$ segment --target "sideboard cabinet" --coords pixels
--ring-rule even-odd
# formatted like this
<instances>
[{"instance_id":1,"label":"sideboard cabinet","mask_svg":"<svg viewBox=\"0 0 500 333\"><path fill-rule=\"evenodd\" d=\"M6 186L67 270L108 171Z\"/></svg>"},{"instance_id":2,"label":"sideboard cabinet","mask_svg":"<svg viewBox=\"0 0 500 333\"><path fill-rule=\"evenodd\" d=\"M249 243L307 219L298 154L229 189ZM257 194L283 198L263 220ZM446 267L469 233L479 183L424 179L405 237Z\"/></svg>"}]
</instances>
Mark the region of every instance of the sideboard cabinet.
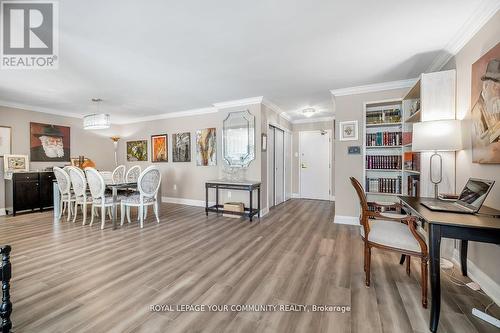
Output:
<instances>
[{"instance_id":1,"label":"sideboard cabinet","mask_svg":"<svg viewBox=\"0 0 500 333\"><path fill-rule=\"evenodd\" d=\"M15 216L17 212L34 211L41 211L53 207L53 182L55 177L53 172L20 172L12 174L12 179L5 181L6 207L7 213Z\"/></svg>"}]
</instances>

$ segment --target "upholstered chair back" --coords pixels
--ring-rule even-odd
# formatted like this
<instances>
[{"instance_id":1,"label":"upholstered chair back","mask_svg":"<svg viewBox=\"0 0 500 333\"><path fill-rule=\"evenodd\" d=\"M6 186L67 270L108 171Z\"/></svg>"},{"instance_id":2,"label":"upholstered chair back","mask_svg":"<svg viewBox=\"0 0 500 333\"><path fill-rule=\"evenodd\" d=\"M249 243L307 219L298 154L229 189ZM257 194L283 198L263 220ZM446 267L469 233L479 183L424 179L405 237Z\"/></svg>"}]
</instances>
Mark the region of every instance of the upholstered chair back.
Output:
<instances>
[{"instance_id":1,"label":"upholstered chair back","mask_svg":"<svg viewBox=\"0 0 500 333\"><path fill-rule=\"evenodd\" d=\"M120 184L124 182L125 178L125 171L126 169L124 165L118 165L120 166L116 167L112 174L112 180L114 184Z\"/></svg>"},{"instance_id":2,"label":"upholstered chair back","mask_svg":"<svg viewBox=\"0 0 500 333\"><path fill-rule=\"evenodd\" d=\"M84 169L87 176L87 180L90 190L92 197L95 199L103 198L104 197L105 189L105 183L103 178L101 174L94 168L89 167Z\"/></svg>"},{"instance_id":3,"label":"upholstered chair back","mask_svg":"<svg viewBox=\"0 0 500 333\"><path fill-rule=\"evenodd\" d=\"M71 184L70 178L67 172L62 169L58 167L54 167L53 170L54 173L56 178L59 190L62 194L68 194L70 190Z\"/></svg>"},{"instance_id":4,"label":"upholstered chair back","mask_svg":"<svg viewBox=\"0 0 500 333\"><path fill-rule=\"evenodd\" d=\"M138 181L138 188L141 196L150 197L156 197L161 181L161 174L159 169L155 166L150 166L143 171L140 175Z\"/></svg>"},{"instance_id":5,"label":"upholstered chair back","mask_svg":"<svg viewBox=\"0 0 500 333\"><path fill-rule=\"evenodd\" d=\"M141 168L139 165L135 165L128 170L126 174L125 181L129 183L133 183L137 182L139 177L141 173Z\"/></svg>"}]
</instances>

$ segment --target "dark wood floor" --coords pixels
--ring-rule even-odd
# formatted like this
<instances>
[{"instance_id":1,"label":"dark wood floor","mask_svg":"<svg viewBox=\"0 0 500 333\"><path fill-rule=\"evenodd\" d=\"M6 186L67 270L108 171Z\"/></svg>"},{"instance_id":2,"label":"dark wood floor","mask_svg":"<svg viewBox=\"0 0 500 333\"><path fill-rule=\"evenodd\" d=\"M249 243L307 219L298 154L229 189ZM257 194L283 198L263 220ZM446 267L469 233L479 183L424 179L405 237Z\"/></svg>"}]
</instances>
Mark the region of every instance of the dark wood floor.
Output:
<instances>
[{"instance_id":1,"label":"dark wood floor","mask_svg":"<svg viewBox=\"0 0 500 333\"><path fill-rule=\"evenodd\" d=\"M0 218L0 243L12 245L13 280L12 289L14 332L309 332L427 332L429 312L420 307L419 267L415 260L411 277L407 276L396 255L375 251L372 261L372 288L364 287L362 260L362 245L356 227L332 224L334 208L332 203L319 201L291 200L276 208L259 222L251 223L212 214L206 217L202 208L168 204L163 204L161 223L157 224L150 217L141 231L135 223L113 231L109 223L102 232L97 224L92 227L65 222L53 223L51 212ZM471 316L470 311L473 306L484 309L489 299L464 287L453 284L443 277L443 303L439 332L495 332L494 328ZM351 313L231 312L150 312L151 304L331 304L352 306ZM494 306L491 311L499 316L498 307ZM454 276L462 280L457 271Z\"/></svg>"}]
</instances>

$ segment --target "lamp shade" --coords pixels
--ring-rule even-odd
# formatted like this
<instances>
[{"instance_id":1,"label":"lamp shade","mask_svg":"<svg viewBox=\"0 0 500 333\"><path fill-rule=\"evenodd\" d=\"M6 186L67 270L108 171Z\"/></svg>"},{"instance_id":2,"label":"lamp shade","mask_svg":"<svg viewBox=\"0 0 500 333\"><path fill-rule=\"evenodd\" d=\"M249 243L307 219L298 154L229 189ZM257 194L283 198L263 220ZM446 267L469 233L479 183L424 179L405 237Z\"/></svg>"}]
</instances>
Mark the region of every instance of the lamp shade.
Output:
<instances>
[{"instance_id":1,"label":"lamp shade","mask_svg":"<svg viewBox=\"0 0 500 333\"><path fill-rule=\"evenodd\" d=\"M461 126L459 120L452 119L450 120L446 120L426 121L413 124L413 134L412 151L456 151L462 149Z\"/></svg>"},{"instance_id":2,"label":"lamp shade","mask_svg":"<svg viewBox=\"0 0 500 333\"><path fill-rule=\"evenodd\" d=\"M106 129L110 127L110 116L107 114L92 114L84 116L83 121L83 126L85 130L89 130Z\"/></svg>"}]
</instances>

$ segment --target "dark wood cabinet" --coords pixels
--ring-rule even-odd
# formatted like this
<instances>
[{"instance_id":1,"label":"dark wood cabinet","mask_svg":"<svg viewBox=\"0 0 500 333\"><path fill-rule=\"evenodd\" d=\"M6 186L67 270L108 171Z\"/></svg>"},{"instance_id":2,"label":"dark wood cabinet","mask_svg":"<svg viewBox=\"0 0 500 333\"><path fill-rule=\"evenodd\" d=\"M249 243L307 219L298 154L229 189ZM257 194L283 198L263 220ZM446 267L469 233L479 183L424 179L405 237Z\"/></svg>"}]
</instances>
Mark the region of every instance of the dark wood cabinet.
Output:
<instances>
[{"instance_id":1,"label":"dark wood cabinet","mask_svg":"<svg viewBox=\"0 0 500 333\"><path fill-rule=\"evenodd\" d=\"M11 180L6 180L6 200L8 213L15 216L17 212L26 211L42 211L45 209L53 207L53 184L54 176L53 172L22 172L20 173L14 173Z\"/></svg>"}]
</instances>

